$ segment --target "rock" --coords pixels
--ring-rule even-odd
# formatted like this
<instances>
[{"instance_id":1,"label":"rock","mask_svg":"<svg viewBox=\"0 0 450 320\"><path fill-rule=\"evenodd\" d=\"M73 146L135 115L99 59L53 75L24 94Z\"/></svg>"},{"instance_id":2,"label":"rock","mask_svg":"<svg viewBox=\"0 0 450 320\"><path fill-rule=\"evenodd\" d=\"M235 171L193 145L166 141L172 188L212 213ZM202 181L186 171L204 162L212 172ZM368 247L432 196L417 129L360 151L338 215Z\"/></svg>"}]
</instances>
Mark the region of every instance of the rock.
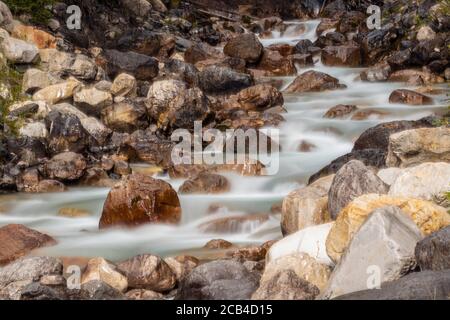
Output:
<instances>
[{"instance_id":1,"label":"rock","mask_svg":"<svg viewBox=\"0 0 450 320\"><path fill-rule=\"evenodd\" d=\"M176 299L185 300L248 300L257 288L259 280L255 274L251 273L239 262L228 260L219 260L203 264L197 267L181 282L179 292Z\"/></svg>"},{"instance_id":2,"label":"rock","mask_svg":"<svg viewBox=\"0 0 450 320\"><path fill-rule=\"evenodd\" d=\"M297 77L289 86L285 91L287 93L317 92L328 90L342 89L347 87L344 85L340 84L338 79L321 72L311 70L304 73Z\"/></svg>"},{"instance_id":3,"label":"rock","mask_svg":"<svg viewBox=\"0 0 450 320\"><path fill-rule=\"evenodd\" d=\"M353 292L368 289L368 274L373 266L379 268L377 272L380 283L397 280L415 267L414 250L416 243L422 239L420 231L413 221L397 207L382 207L372 212L354 236L347 250L334 270L322 297L332 298Z\"/></svg>"},{"instance_id":4,"label":"rock","mask_svg":"<svg viewBox=\"0 0 450 320\"><path fill-rule=\"evenodd\" d=\"M132 170L129 163L127 161L123 161L119 160L120 161L115 161L114 166L114 172L116 175L123 176L128 175L132 173Z\"/></svg>"},{"instance_id":5,"label":"rock","mask_svg":"<svg viewBox=\"0 0 450 320\"><path fill-rule=\"evenodd\" d=\"M351 120L357 121L381 119L391 114L388 113L388 112L376 110L369 109L365 109L363 110L359 110L355 112L351 118Z\"/></svg>"},{"instance_id":6,"label":"rock","mask_svg":"<svg viewBox=\"0 0 450 320\"><path fill-rule=\"evenodd\" d=\"M80 120L81 124L86 131L91 136L101 145L105 143L107 139L112 132L112 131L100 122L97 118L93 117L87 117L89 118L84 118Z\"/></svg>"},{"instance_id":7,"label":"rock","mask_svg":"<svg viewBox=\"0 0 450 320\"><path fill-rule=\"evenodd\" d=\"M429 26L421 26L417 33L416 38L419 41L423 41L434 40L436 37L436 32Z\"/></svg>"},{"instance_id":8,"label":"rock","mask_svg":"<svg viewBox=\"0 0 450 320\"><path fill-rule=\"evenodd\" d=\"M235 260L240 262L243 263L247 261L252 261L256 262L265 260L265 256L267 251L265 247L261 246L246 246L248 247L239 248L233 251L228 252L227 255L231 257Z\"/></svg>"},{"instance_id":9,"label":"rock","mask_svg":"<svg viewBox=\"0 0 450 320\"><path fill-rule=\"evenodd\" d=\"M106 71L111 78L114 78L121 73L128 73L134 75L137 80L150 80L157 76L159 71L158 63L156 59L149 56L133 52L122 52L115 50L105 50L105 55L107 63Z\"/></svg>"},{"instance_id":10,"label":"rock","mask_svg":"<svg viewBox=\"0 0 450 320\"><path fill-rule=\"evenodd\" d=\"M355 105L344 105L340 104L335 106L331 108L325 113L324 118L334 119L337 118L343 118L348 115L352 113L358 109Z\"/></svg>"},{"instance_id":11,"label":"rock","mask_svg":"<svg viewBox=\"0 0 450 320\"><path fill-rule=\"evenodd\" d=\"M376 149L365 149L361 150L356 150L349 153L334 160L328 165L323 168L319 171L311 176L309 180L309 184L313 183L313 182L322 177L330 175L336 173L340 169L347 163L352 160L358 160L362 162L367 166L371 166L377 168L384 168L385 166L386 153L384 150Z\"/></svg>"},{"instance_id":12,"label":"rock","mask_svg":"<svg viewBox=\"0 0 450 320\"><path fill-rule=\"evenodd\" d=\"M248 64L253 64L258 62L263 52L263 47L257 37L252 33L246 33L237 36L229 41L224 48L224 53L229 56L245 60Z\"/></svg>"},{"instance_id":13,"label":"rock","mask_svg":"<svg viewBox=\"0 0 450 320\"><path fill-rule=\"evenodd\" d=\"M11 31L11 35L16 38L22 39L28 43L32 43L39 49L56 48L57 43L57 39L52 35L48 33L33 26L27 26L19 23L14 25Z\"/></svg>"},{"instance_id":14,"label":"rock","mask_svg":"<svg viewBox=\"0 0 450 320\"><path fill-rule=\"evenodd\" d=\"M450 187L449 183L450 179L450 164L442 162L438 163L425 163L412 167L399 170L393 180L389 191L389 195L403 197L412 197L430 201L433 201L435 197L450 191Z\"/></svg>"},{"instance_id":15,"label":"rock","mask_svg":"<svg viewBox=\"0 0 450 320\"><path fill-rule=\"evenodd\" d=\"M326 223L331 220L329 215L327 206L328 200L328 193L334 177L333 175L319 179L309 186L304 187L292 192L284 199L282 208L281 227L284 235L288 235L294 233L307 227Z\"/></svg>"},{"instance_id":16,"label":"rock","mask_svg":"<svg viewBox=\"0 0 450 320\"><path fill-rule=\"evenodd\" d=\"M295 46L295 49L294 49L297 54L306 54L310 53L309 50L312 46L313 48L313 43L308 39L302 39L304 40L300 40Z\"/></svg>"},{"instance_id":17,"label":"rock","mask_svg":"<svg viewBox=\"0 0 450 320\"><path fill-rule=\"evenodd\" d=\"M85 80L93 80L96 78L98 70L99 69L93 60L82 54L74 54L53 49L41 49L40 51L41 63L42 67L58 77L65 78L72 76L78 79Z\"/></svg>"},{"instance_id":18,"label":"rock","mask_svg":"<svg viewBox=\"0 0 450 320\"><path fill-rule=\"evenodd\" d=\"M187 256L181 256L177 257L171 257L164 259L164 260L171 269L172 271L175 275L178 283L180 283L185 277L191 273L193 269L199 265L199 260L193 257Z\"/></svg>"},{"instance_id":19,"label":"rock","mask_svg":"<svg viewBox=\"0 0 450 320\"><path fill-rule=\"evenodd\" d=\"M237 95L237 100L240 105L244 110L251 111L262 111L279 106L283 106L284 102L283 95L274 87L268 84L259 84L254 86L247 88L241 91Z\"/></svg>"},{"instance_id":20,"label":"rock","mask_svg":"<svg viewBox=\"0 0 450 320\"><path fill-rule=\"evenodd\" d=\"M53 154L69 151L72 152L82 152L88 143L89 135L82 125L78 117L71 115L66 115L62 114L57 111L52 111L45 119L47 128L49 132L48 147Z\"/></svg>"},{"instance_id":21,"label":"rock","mask_svg":"<svg viewBox=\"0 0 450 320\"><path fill-rule=\"evenodd\" d=\"M415 249L415 254L416 260L421 270L429 270L438 271L450 269L450 227L447 227L432 234L421 241L417 245Z\"/></svg>"},{"instance_id":22,"label":"rock","mask_svg":"<svg viewBox=\"0 0 450 320\"><path fill-rule=\"evenodd\" d=\"M121 182L112 188L105 202L102 215L99 225L100 229L119 225L136 226L147 223L176 223L180 222L181 216L181 209L179 200L176 193L169 184L161 180L157 180L150 177L138 174L133 174L123 178Z\"/></svg>"},{"instance_id":23,"label":"rock","mask_svg":"<svg viewBox=\"0 0 450 320\"><path fill-rule=\"evenodd\" d=\"M341 46L328 46L323 49L321 58L324 65L329 66L336 66L357 67L361 65L361 57L360 48L356 46L345 45Z\"/></svg>"},{"instance_id":24,"label":"rock","mask_svg":"<svg viewBox=\"0 0 450 320\"><path fill-rule=\"evenodd\" d=\"M174 128L194 129L194 121L204 121L210 112L209 108L210 102L206 95L198 88L192 88L178 93L173 99L169 101L166 112L159 115L158 126L164 128Z\"/></svg>"},{"instance_id":25,"label":"rock","mask_svg":"<svg viewBox=\"0 0 450 320\"><path fill-rule=\"evenodd\" d=\"M341 211L327 238L326 245L328 256L335 262L339 262L354 235L367 218L370 213L376 209L386 206L397 206L414 221L421 231L423 235L428 235L450 224L450 219L445 209L430 202L412 198L407 198L393 197L385 195L368 194L357 198Z\"/></svg>"},{"instance_id":26,"label":"rock","mask_svg":"<svg viewBox=\"0 0 450 320\"><path fill-rule=\"evenodd\" d=\"M102 281L94 280L86 283L82 284L80 293L78 297L75 297L75 300L124 300L124 296L121 292L110 286Z\"/></svg>"},{"instance_id":27,"label":"rock","mask_svg":"<svg viewBox=\"0 0 450 320\"><path fill-rule=\"evenodd\" d=\"M192 64L196 64L197 62L206 60L210 59L214 59L219 60L224 58L224 54L215 48L208 44L203 42L198 42L189 47L186 51L184 57L186 62Z\"/></svg>"},{"instance_id":28,"label":"rock","mask_svg":"<svg viewBox=\"0 0 450 320\"><path fill-rule=\"evenodd\" d=\"M150 290L138 289L134 289L128 292L124 295L130 300L163 300L164 296L160 293L155 292Z\"/></svg>"},{"instance_id":29,"label":"rock","mask_svg":"<svg viewBox=\"0 0 450 320\"><path fill-rule=\"evenodd\" d=\"M338 297L337 300L434 300L448 300L448 292L450 292L450 273L448 269L444 271L428 271L412 273L398 280L384 283L379 290L365 290Z\"/></svg>"},{"instance_id":30,"label":"rock","mask_svg":"<svg viewBox=\"0 0 450 320\"><path fill-rule=\"evenodd\" d=\"M288 76L297 74L297 70L295 66L294 61L292 58L282 56L278 51L269 50L265 50L260 62L258 65L258 70L266 71L268 76Z\"/></svg>"},{"instance_id":31,"label":"rock","mask_svg":"<svg viewBox=\"0 0 450 320\"><path fill-rule=\"evenodd\" d=\"M323 34L326 31L332 30L336 29L337 25L338 25L339 21L338 19L330 18L322 18L316 30L316 34L319 36Z\"/></svg>"},{"instance_id":32,"label":"rock","mask_svg":"<svg viewBox=\"0 0 450 320\"><path fill-rule=\"evenodd\" d=\"M29 280L18 281L12 282L9 284L0 289L0 299L5 300L20 300L22 293L23 289L33 282L30 278Z\"/></svg>"},{"instance_id":33,"label":"rock","mask_svg":"<svg viewBox=\"0 0 450 320\"><path fill-rule=\"evenodd\" d=\"M380 149L387 153L389 143L389 139L392 134L403 131L411 129L426 127L431 127L433 122L428 119L429 118L425 118L417 121L409 121L405 120L382 123L365 131L359 138L355 141L353 151L368 149Z\"/></svg>"},{"instance_id":34,"label":"rock","mask_svg":"<svg viewBox=\"0 0 450 320\"><path fill-rule=\"evenodd\" d=\"M177 95L182 94L187 90L187 85L182 81L170 79L165 80L160 80L153 82L149 89L146 102L145 103L149 114L154 120L158 121L161 114L162 114L168 111L168 105Z\"/></svg>"},{"instance_id":35,"label":"rock","mask_svg":"<svg viewBox=\"0 0 450 320\"><path fill-rule=\"evenodd\" d=\"M168 168L171 164L171 154L174 146L172 142L163 139L147 131L139 130L130 135L128 140L126 146L132 149L133 153L135 153L136 159L157 166L164 168Z\"/></svg>"},{"instance_id":36,"label":"rock","mask_svg":"<svg viewBox=\"0 0 450 320\"><path fill-rule=\"evenodd\" d=\"M413 79L420 77L421 80L426 84L441 83L446 81L443 78L434 74L429 71L423 70L406 69L400 70L394 72L390 75L388 80L394 82L404 82L408 83Z\"/></svg>"},{"instance_id":37,"label":"rock","mask_svg":"<svg viewBox=\"0 0 450 320\"><path fill-rule=\"evenodd\" d=\"M121 292L125 292L128 287L127 277L118 271L116 266L102 258L94 258L89 261L81 279L81 284L87 283L91 281L101 281Z\"/></svg>"},{"instance_id":38,"label":"rock","mask_svg":"<svg viewBox=\"0 0 450 320\"><path fill-rule=\"evenodd\" d=\"M314 300L320 293L318 288L310 283L299 277L291 270L282 270L269 279L264 282L262 282L260 286L252 296L252 300Z\"/></svg>"},{"instance_id":39,"label":"rock","mask_svg":"<svg viewBox=\"0 0 450 320\"><path fill-rule=\"evenodd\" d=\"M217 66L209 66L202 70L199 75L199 82L201 89L208 93L216 93L220 92L222 94L228 92L236 92L245 88L249 87L253 84L253 80L251 76L247 74L240 73L235 71L230 68Z\"/></svg>"},{"instance_id":40,"label":"rock","mask_svg":"<svg viewBox=\"0 0 450 320\"><path fill-rule=\"evenodd\" d=\"M4 26L8 25L13 22L13 17L11 12L9 8L4 2L0 1L0 26Z\"/></svg>"},{"instance_id":41,"label":"rock","mask_svg":"<svg viewBox=\"0 0 450 320\"><path fill-rule=\"evenodd\" d=\"M33 94L37 91L55 84L60 80L53 76L49 73L38 69L30 68L25 73L23 77L22 85L22 89L25 93L29 94Z\"/></svg>"},{"instance_id":42,"label":"rock","mask_svg":"<svg viewBox=\"0 0 450 320\"><path fill-rule=\"evenodd\" d=\"M60 260L52 257L26 257L18 260L1 268L0 269L0 288L4 287L13 282L29 280L34 281L39 281L40 278L45 275L61 275L63 270L62 264Z\"/></svg>"},{"instance_id":43,"label":"rock","mask_svg":"<svg viewBox=\"0 0 450 320\"><path fill-rule=\"evenodd\" d=\"M386 63L381 62L360 73L361 80L365 81L376 82L386 81L389 77L392 71L390 65Z\"/></svg>"},{"instance_id":44,"label":"rock","mask_svg":"<svg viewBox=\"0 0 450 320\"><path fill-rule=\"evenodd\" d=\"M3 35L0 38L0 50L4 55L8 61L14 64L28 64L36 62L39 58L39 51L37 47L33 44L26 42L22 40L7 36Z\"/></svg>"},{"instance_id":45,"label":"rock","mask_svg":"<svg viewBox=\"0 0 450 320\"><path fill-rule=\"evenodd\" d=\"M35 249L42 247L50 246L56 244L56 241L50 236L28 228L22 225L12 224L0 228L0 266L11 262L29 253Z\"/></svg>"},{"instance_id":46,"label":"rock","mask_svg":"<svg viewBox=\"0 0 450 320\"><path fill-rule=\"evenodd\" d=\"M227 249L233 246L233 244L232 243L222 239L212 239L214 240L210 240L204 247L204 248L211 249Z\"/></svg>"},{"instance_id":47,"label":"rock","mask_svg":"<svg viewBox=\"0 0 450 320\"><path fill-rule=\"evenodd\" d=\"M19 129L19 131L20 135L35 138L40 138L45 139L48 137L49 133L46 127L45 123L39 122L33 122L27 124Z\"/></svg>"},{"instance_id":48,"label":"rock","mask_svg":"<svg viewBox=\"0 0 450 320\"><path fill-rule=\"evenodd\" d=\"M124 7L128 10L134 15L141 18L145 17L149 15L152 9L152 3L146 0L122 0L121 2Z\"/></svg>"},{"instance_id":49,"label":"rock","mask_svg":"<svg viewBox=\"0 0 450 320\"><path fill-rule=\"evenodd\" d=\"M392 92L389 98L389 102L392 103L396 103L414 105L426 105L433 104L433 99L420 93L405 89L399 89Z\"/></svg>"},{"instance_id":50,"label":"rock","mask_svg":"<svg viewBox=\"0 0 450 320\"><path fill-rule=\"evenodd\" d=\"M278 273L285 270L289 270L294 271L297 276L318 288L320 292L325 289L332 270L330 266L320 263L305 253L296 253L292 254L286 255L267 263L261 279L261 285L273 278Z\"/></svg>"},{"instance_id":51,"label":"rock","mask_svg":"<svg viewBox=\"0 0 450 320\"><path fill-rule=\"evenodd\" d=\"M72 97L76 90L81 86L80 82L74 79L67 80L68 81L52 85L44 88L36 92L33 96L33 101L44 101L51 105L56 104Z\"/></svg>"},{"instance_id":52,"label":"rock","mask_svg":"<svg viewBox=\"0 0 450 320\"><path fill-rule=\"evenodd\" d=\"M62 103L51 106L51 111L56 111L63 115L65 115L74 116L80 120L81 120L88 117L88 116L69 103Z\"/></svg>"},{"instance_id":53,"label":"rock","mask_svg":"<svg viewBox=\"0 0 450 320\"><path fill-rule=\"evenodd\" d=\"M295 66L303 67L312 66L314 65L314 61L313 56L312 54L295 54L290 56L287 58L292 59L292 60Z\"/></svg>"},{"instance_id":54,"label":"rock","mask_svg":"<svg viewBox=\"0 0 450 320\"><path fill-rule=\"evenodd\" d=\"M72 181L80 179L83 175L87 166L85 158L80 154L72 152L65 152L57 155L50 159L45 165L45 170L46 176L52 179L67 181Z\"/></svg>"},{"instance_id":55,"label":"rock","mask_svg":"<svg viewBox=\"0 0 450 320\"><path fill-rule=\"evenodd\" d=\"M54 180L41 180L38 185L37 190L38 193L51 193L64 192L67 190L64 184L58 181Z\"/></svg>"},{"instance_id":56,"label":"rock","mask_svg":"<svg viewBox=\"0 0 450 320\"><path fill-rule=\"evenodd\" d=\"M88 115L99 116L101 113L102 109L112 104L113 100L111 93L96 89L95 87L83 89L75 93L73 98L76 106L78 108Z\"/></svg>"},{"instance_id":57,"label":"rock","mask_svg":"<svg viewBox=\"0 0 450 320\"><path fill-rule=\"evenodd\" d=\"M226 178L220 175L208 173L201 173L193 179L188 180L183 183L179 189L179 192L184 194L203 193L214 194L228 192L230 189L230 184Z\"/></svg>"},{"instance_id":58,"label":"rock","mask_svg":"<svg viewBox=\"0 0 450 320\"><path fill-rule=\"evenodd\" d=\"M334 264L327 255L325 243L333 223L324 224L310 227L303 229L284 238L274 243L267 253L266 258L266 264L269 264L273 261L285 256L300 253L305 253L314 259L319 263L332 266Z\"/></svg>"},{"instance_id":59,"label":"rock","mask_svg":"<svg viewBox=\"0 0 450 320\"><path fill-rule=\"evenodd\" d=\"M386 160L387 166L393 166L406 167L426 162L435 162L450 161L450 128L446 127L439 127L437 128L423 128L404 131L391 135L389 141L388 154Z\"/></svg>"},{"instance_id":60,"label":"rock","mask_svg":"<svg viewBox=\"0 0 450 320\"><path fill-rule=\"evenodd\" d=\"M136 92L137 87L136 89L137 84L136 80L133 76L126 73L122 73L117 76L112 84L111 88L111 92L114 96L119 97L124 97L129 95L133 96Z\"/></svg>"},{"instance_id":61,"label":"rock","mask_svg":"<svg viewBox=\"0 0 450 320\"><path fill-rule=\"evenodd\" d=\"M159 257L150 255L140 255L130 259L119 263L118 268L127 276L129 287L135 289L144 289L159 292L167 292L174 288L176 284L176 277L167 263Z\"/></svg>"},{"instance_id":62,"label":"rock","mask_svg":"<svg viewBox=\"0 0 450 320\"><path fill-rule=\"evenodd\" d=\"M146 109L143 105L125 101L123 102L116 103L103 109L101 115L102 121L106 126L114 131L125 132L132 132L136 130L142 129L148 126L148 122L146 113Z\"/></svg>"},{"instance_id":63,"label":"rock","mask_svg":"<svg viewBox=\"0 0 450 320\"><path fill-rule=\"evenodd\" d=\"M380 194L385 194L389 192L388 187L372 170L367 167L361 161L353 160L346 164L337 172L329 189L328 198L328 211L332 219L336 220L341 210L356 198L365 194L373 193Z\"/></svg>"}]
</instances>

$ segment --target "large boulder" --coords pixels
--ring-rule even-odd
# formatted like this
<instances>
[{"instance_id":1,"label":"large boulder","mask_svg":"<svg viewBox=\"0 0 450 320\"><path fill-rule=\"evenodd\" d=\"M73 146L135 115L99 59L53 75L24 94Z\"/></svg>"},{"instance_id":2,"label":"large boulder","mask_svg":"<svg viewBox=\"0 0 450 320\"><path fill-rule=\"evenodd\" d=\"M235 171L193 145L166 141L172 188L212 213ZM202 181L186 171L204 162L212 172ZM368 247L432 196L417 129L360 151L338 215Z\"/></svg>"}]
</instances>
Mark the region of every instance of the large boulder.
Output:
<instances>
[{"instance_id":1,"label":"large boulder","mask_svg":"<svg viewBox=\"0 0 450 320\"><path fill-rule=\"evenodd\" d=\"M230 260L218 260L198 266L181 282L177 299L186 300L246 300L250 299L252 295L258 287L259 280L257 275L248 271L244 265L236 261Z\"/></svg>"},{"instance_id":2,"label":"large boulder","mask_svg":"<svg viewBox=\"0 0 450 320\"><path fill-rule=\"evenodd\" d=\"M393 91L389 97L389 102L392 103L404 104L413 105L428 105L433 104L433 99L427 96L417 92L411 90L403 89L400 89Z\"/></svg>"},{"instance_id":3,"label":"large boulder","mask_svg":"<svg viewBox=\"0 0 450 320\"><path fill-rule=\"evenodd\" d=\"M371 169L367 167L361 161L353 160L346 164L336 173L328 193L328 211L332 219L336 219L343 208L356 198L362 195L371 193L384 194L388 193L388 187Z\"/></svg>"},{"instance_id":4,"label":"large boulder","mask_svg":"<svg viewBox=\"0 0 450 320\"><path fill-rule=\"evenodd\" d=\"M417 263L422 270L432 270L437 271L450 269L450 227L447 227L430 235L418 243L415 249L415 255Z\"/></svg>"},{"instance_id":5,"label":"large boulder","mask_svg":"<svg viewBox=\"0 0 450 320\"><path fill-rule=\"evenodd\" d=\"M450 161L450 127L439 127L437 128L423 128L404 131L391 135L389 141L388 153L387 155L386 162L387 166L391 166L406 167L426 162L435 162Z\"/></svg>"},{"instance_id":6,"label":"large boulder","mask_svg":"<svg viewBox=\"0 0 450 320\"><path fill-rule=\"evenodd\" d=\"M83 274L81 280L81 284L85 284L91 281L101 281L121 292L125 292L128 287L127 277L117 270L116 266L102 258L95 258L88 261L86 269Z\"/></svg>"},{"instance_id":7,"label":"large boulder","mask_svg":"<svg viewBox=\"0 0 450 320\"><path fill-rule=\"evenodd\" d=\"M320 292L318 288L312 284L298 276L294 271L287 269L289 270L282 270L266 281L262 282L260 286L252 296L252 300L314 300L318 296Z\"/></svg>"},{"instance_id":8,"label":"large boulder","mask_svg":"<svg viewBox=\"0 0 450 320\"><path fill-rule=\"evenodd\" d=\"M251 76L247 74L241 73L235 71L230 68L218 66L208 66L201 71L199 75L199 84L202 90L208 93L219 93L236 92L245 88L249 87L253 84L253 80Z\"/></svg>"},{"instance_id":9,"label":"large boulder","mask_svg":"<svg viewBox=\"0 0 450 320\"><path fill-rule=\"evenodd\" d=\"M176 277L167 263L159 257L151 255L140 255L119 263L118 268L128 277L128 284L130 288L151 290L157 292L167 292L174 288L176 284Z\"/></svg>"},{"instance_id":10,"label":"large boulder","mask_svg":"<svg viewBox=\"0 0 450 320\"><path fill-rule=\"evenodd\" d=\"M423 235L428 235L450 224L450 217L444 208L427 201L411 198L403 198L391 197L386 195L368 194L357 198L341 211L326 240L326 249L329 256L334 262L339 262L342 256L347 249L350 242L354 235L366 220L370 213L379 208L386 206L397 206L414 221L421 231Z\"/></svg>"},{"instance_id":11,"label":"large boulder","mask_svg":"<svg viewBox=\"0 0 450 320\"><path fill-rule=\"evenodd\" d=\"M323 49L321 58L324 65L329 66L336 66L357 67L361 65L361 57L360 48L356 46L345 45L341 46L328 46Z\"/></svg>"},{"instance_id":12,"label":"large boulder","mask_svg":"<svg viewBox=\"0 0 450 320\"><path fill-rule=\"evenodd\" d=\"M383 207L372 212L368 218L354 236L347 250L334 270L323 295L324 298L332 298L349 293L367 289L368 283L368 273L371 267L376 266L380 283L397 280L415 267L414 250L416 243L422 239L420 231L413 221L397 207Z\"/></svg>"},{"instance_id":13,"label":"large boulder","mask_svg":"<svg viewBox=\"0 0 450 320\"><path fill-rule=\"evenodd\" d=\"M312 70L304 73L298 76L289 86L285 91L287 93L317 92L329 90L342 89L347 87L339 82L339 80L327 74Z\"/></svg>"},{"instance_id":14,"label":"large boulder","mask_svg":"<svg viewBox=\"0 0 450 320\"><path fill-rule=\"evenodd\" d=\"M327 255L325 242L334 223L328 223L320 225L309 227L290 235L280 240L273 244L267 253L266 258L266 262L267 264L281 257L293 254L304 253L315 259L319 263L332 266L334 264Z\"/></svg>"},{"instance_id":15,"label":"large boulder","mask_svg":"<svg viewBox=\"0 0 450 320\"><path fill-rule=\"evenodd\" d=\"M56 244L56 241L50 236L28 228L22 225L11 224L0 228L0 266L11 262L29 253L35 249Z\"/></svg>"},{"instance_id":16,"label":"large boulder","mask_svg":"<svg viewBox=\"0 0 450 320\"><path fill-rule=\"evenodd\" d=\"M53 179L65 181L72 181L80 179L84 175L87 165L85 158L80 154L72 152L64 152L56 155L47 162L44 167L44 172L48 178Z\"/></svg>"},{"instance_id":17,"label":"large boulder","mask_svg":"<svg viewBox=\"0 0 450 320\"><path fill-rule=\"evenodd\" d=\"M224 49L224 53L229 56L236 58L242 59L251 64L258 62L263 52L263 47L257 37L252 33L245 33L238 36L232 39L225 45Z\"/></svg>"},{"instance_id":18,"label":"large boulder","mask_svg":"<svg viewBox=\"0 0 450 320\"><path fill-rule=\"evenodd\" d=\"M333 175L319 179L310 185L291 192L283 201L281 223L282 230L284 235L288 235L308 227L325 223L331 220L328 210L328 193L334 177Z\"/></svg>"},{"instance_id":19,"label":"large boulder","mask_svg":"<svg viewBox=\"0 0 450 320\"><path fill-rule=\"evenodd\" d=\"M128 73L132 74L139 80L150 80L157 76L159 71L158 61L154 58L149 56L133 52L122 52L115 50L105 50L105 56L107 63L106 71L111 78L114 78L121 73Z\"/></svg>"},{"instance_id":20,"label":"large boulder","mask_svg":"<svg viewBox=\"0 0 450 320\"><path fill-rule=\"evenodd\" d=\"M124 177L121 182L112 188L105 202L99 226L100 228L104 228L121 225L130 226L138 226L147 223L176 223L180 222L181 216L181 209L179 200L177 194L169 184L161 180L154 179L149 176L138 174L135 174Z\"/></svg>"},{"instance_id":21,"label":"large boulder","mask_svg":"<svg viewBox=\"0 0 450 320\"><path fill-rule=\"evenodd\" d=\"M438 162L440 163L424 163L410 168L400 169L391 186L388 194L392 196L411 197L432 201L440 195L450 191L450 163Z\"/></svg>"},{"instance_id":22,"label":"large boulder","mask_svg":"<svg viewBox=\"0 0 450 320\"><path fill-rule=\"evenodd\" d=\"M450 270L445 270L443 271L428 271L412 273L398 280L382 284L381 289L372 289L352 293L336 298L339 300L434 300L449 300L448 294L450 291Z\"/></svg>"}]
</instances>

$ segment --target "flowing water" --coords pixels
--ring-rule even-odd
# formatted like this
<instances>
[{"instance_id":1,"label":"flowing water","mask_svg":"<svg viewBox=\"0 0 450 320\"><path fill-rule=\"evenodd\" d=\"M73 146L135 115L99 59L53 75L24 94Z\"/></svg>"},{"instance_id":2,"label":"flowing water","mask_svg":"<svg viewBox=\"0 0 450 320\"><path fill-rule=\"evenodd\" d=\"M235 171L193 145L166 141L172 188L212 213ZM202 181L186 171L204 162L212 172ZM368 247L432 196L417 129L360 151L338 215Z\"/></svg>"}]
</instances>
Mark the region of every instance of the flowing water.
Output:
<instances>
[{"instance_id":1,"label":"flowing water","mask_svg":"<svg viewBox=\"0 0 450 320\"><path fill-rule=\"evenodd\" d=\"M140 253L151 253L164 256L183 253L188 253L200 256L206 253L201 249L208 240L222 238L239 245L258 244L281 237L278 215L272 213L266 221L251 220L238 224L234 233L230 234L205 233L199 228L203 223L220 218L268 213L272 205L280 203L289 192L304 185L309 176L336 158L350 151L354 141L364 130L382 122L404 119L417 119L445 109L445 96L435 96L435 106L413 106L389 104L388 98L392 90L406 86L398 83L366 83L357 79L362 69L325 67L318 60L313 68L299 69L299 73L312 69L328 73L347 85L347 89L321 93L285 95L285 107L289 113L283 115L287 121L280 126L280 169L278 175L261 177L242 177L231 174L225 174L233 185L229 193L217 195L180 195L183 214L182 222L179 226L149 225L130 230L118 229L98 231L98 222L109 189L87 188L75 188L63 194L20 194L0 197L0 226L12 223L19 223L53 236L59 242L56 246L42 249L37 253L58 256L83 256L90 257L101 256L113 260L124 259ZM270 38L261 39L265 46L280 43L294 44L301 39L315 40L318 20L303 22L289 22L285 32L274 32ZM324 119L323 114L331 107L338 104L355 104L361 109L371 109L380 113L361 121ZM88 210L93 215L80 218L69 218L58 216L59 208L74 208ZM299 146L304 141L314 146L310 152L299 152ZM177 190L182 182L163 177ZM220 205L221 209L213 214L209 213L210 205ZM295 77L280 78L286 87ZM302 33L298 35L299 25L304 25Z\"/></svg>"}]
</instances>

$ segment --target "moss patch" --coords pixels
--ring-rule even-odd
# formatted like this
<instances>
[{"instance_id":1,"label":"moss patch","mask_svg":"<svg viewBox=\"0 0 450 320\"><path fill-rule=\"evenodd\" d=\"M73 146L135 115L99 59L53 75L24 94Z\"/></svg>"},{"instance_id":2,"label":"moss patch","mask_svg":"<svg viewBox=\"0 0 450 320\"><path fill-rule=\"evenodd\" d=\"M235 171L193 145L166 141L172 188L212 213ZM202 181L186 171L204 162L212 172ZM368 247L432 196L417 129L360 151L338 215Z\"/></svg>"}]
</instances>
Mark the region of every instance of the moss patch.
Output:
<instances>
[{"instance_id":1,"label":"moss patch","mask_svg":"<svg viewBox=\"0 0 450 320\"><path fill-rule=\"evenodd\" d=\"M21 15L25 14L31 16L31 22L36 24L45 25L52 16L49 6L53 5L57 0L4 0L14 15Z\"/></svg>"}]
</instances>

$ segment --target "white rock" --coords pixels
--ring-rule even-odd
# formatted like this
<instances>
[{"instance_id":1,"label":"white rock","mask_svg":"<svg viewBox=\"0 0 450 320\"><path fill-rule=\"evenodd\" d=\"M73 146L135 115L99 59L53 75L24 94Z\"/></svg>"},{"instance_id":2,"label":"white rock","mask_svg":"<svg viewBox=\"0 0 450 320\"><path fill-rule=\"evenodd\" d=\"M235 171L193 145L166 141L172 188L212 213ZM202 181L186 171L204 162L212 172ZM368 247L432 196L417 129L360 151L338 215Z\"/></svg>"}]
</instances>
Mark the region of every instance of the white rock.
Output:
<instances>
[{"instance_id":1,"label":"white rock","mask_svg":"<svg viewBox=\"0 0 450 320\"><path fill-rule=\"evenodd\" d=\"M391 186L395 181L402 171L402 169L394 167L390 168L388 168L379 170L377 174L378 177L385 183L389 186Z\"/></svg>"},{"instance_id":2,"label":"white rock","mask_svg":"<svg viewBox=\"0 0 450 320\"><path fill-rule=\"evenodd\" d=\"M298 253L306 253L320 263L332 266L333 264L332 260L327 256L325 243L329 233L334 223L320 225L306 228L284 238L275 243L269 250L266 256L266 263L268 263L283 256Z\"/></svg>"},{"instance_id":3,"label":"white rock","mask_svg":"<svg viewBox=\"0 0 450 320\"><path fill-rule=\"evenodd\" d=\"M419 30L416 37L418 41L434 40L436 36L436 34L432 29L431 27L427 26L422 26Z\"/></svg>"},{"instance_id":4,"label":"white rock","mask_svg":"<svg viewBox=\"0 0 450 320\"><path fill-rule=\"evenodd\" d=\"M19 134L23 136L26 136L36 138L47 138L49 133L44 123L40 122L33 122L27 124L21 128L19 130Z\"/></svg>"},{"instance_id":5,"label":"white rock","mask_svg":"<svg viewBox=\"0 0 450 320\"><path fill-rule=\"evenodd\" d=\"M410 218L397 207L384 207L374 211L354 236L347 250L334 270L322 298L332 298L353 292L376 288L384 282L396 280L407 273L415 267L414 251L417 243L422 239L421 233L414 221Z\"/></svg>"},{"instance_id":6,"label":"white rock","mask_svg":"<svg viewBox=\"0 0 450 320\"><path fill-rule=\"evenodd\" d=\"M10 37L6 37L4 38L0 38L1 43L0 44L0 49L8 60L13 63L31 63L35 62L38 58L39 54L39 50L34 44L28 43L22 40Z\"/></svg>"}]
</instances>

